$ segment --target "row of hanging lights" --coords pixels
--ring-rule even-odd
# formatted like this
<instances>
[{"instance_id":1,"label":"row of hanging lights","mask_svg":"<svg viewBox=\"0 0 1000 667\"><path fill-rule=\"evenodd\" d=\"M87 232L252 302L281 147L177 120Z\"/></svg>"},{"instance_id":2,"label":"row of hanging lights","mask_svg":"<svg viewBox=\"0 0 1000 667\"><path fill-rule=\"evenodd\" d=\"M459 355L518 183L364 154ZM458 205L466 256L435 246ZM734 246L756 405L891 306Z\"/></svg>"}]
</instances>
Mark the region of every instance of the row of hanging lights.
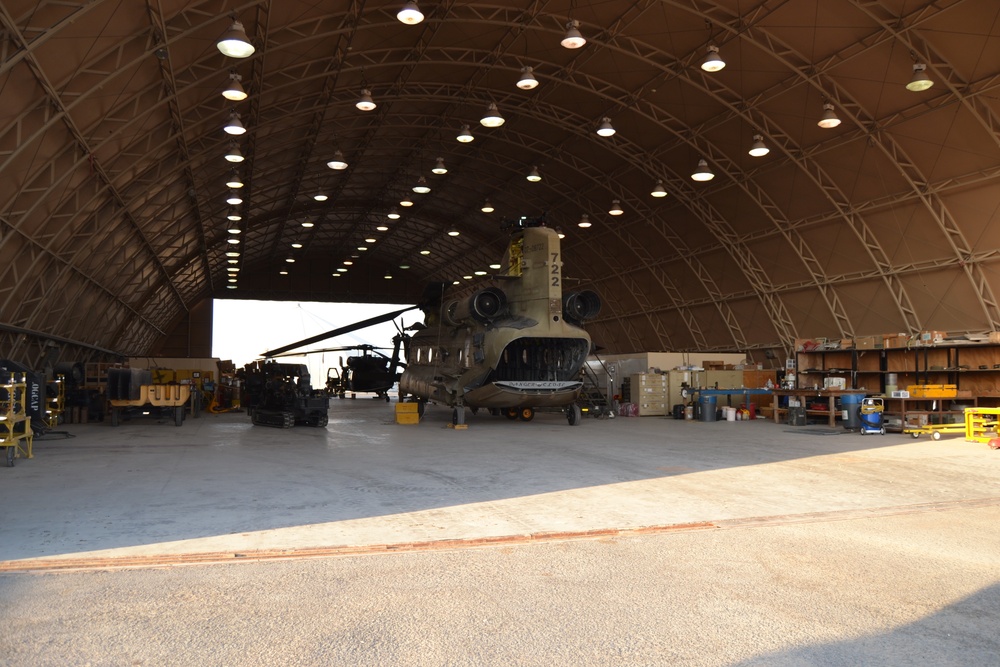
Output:
<instances>
[{"instance_id":1,"label":"row of hanging lights","mask_svg":"<svg viewBox=\"0 0 1000 667\"><path fill-rule=\"evenodd\" d=\"M251 56L255 50L247 37L242 24L234 18L232 25L217 44L220 51L229 57L244 58ZM917 92L929 89L934 84L926 73L926 64L914 62L911 81L905 85L907 90ZM580 31L580 22L572 18L566 25L566 33L560 43L564 48L575 49L585 46L586 40ZM703 71L711 73L721 71L726 65L716 44L710 44L699 66ZM421 23L425 17L414 0L408 0L397 14L397 19L408 26ZM223 94L228 101L236 102L246 99L247 95L240 82L241 78L234 70L230 75L230 81ZM495 102L489 102L480 123L483 127L494 128L502 126L505 121ZM825 100L818 126L824 129L831 129L839 126L841 122L832 103ZM516 84L519 89L532 90L540 85L531 66L523 66ZM697 182L708 182L715 177L705 158L700 158L690 177ZM754 158L765 156L770 152L761 133L755 133L748 154ZM365 85L355 106L366 113L377 108L369 88ZM234 108L224 130L235 137L247 132ZM616 132L609 117L604 116L595 131L600 137L612 137ZM343 170L349 166L338 149L327 164L330 169ZM243 159L237 143L233 141L226 155L228 162L239 163ZM474 141L469 125L464 123L455 139L463 144ZM239 172L234 171L228 184L231 195L229 201L243 200L236 193ZM429 193L430 189L425 177L420 176L412 191L421 194ZM658 178L650 196L661 198L667 195L662 179ZM531 182L542 181L537 166L533 166L525 178ZM616 216L623 213L619 199L615 199L608 214ZM431 172L444 175L447 171L440 156ZM589 227L591 223L584 213L578 226ZM488 201L482 207L483 212L493 212L493 208ZM413 205L405 196L400 202L401 206ZM398 212L394 208L388 217L398 220ZM456 230L449 230L449 235L458 235Z\"/></svg>"}]
</instances>

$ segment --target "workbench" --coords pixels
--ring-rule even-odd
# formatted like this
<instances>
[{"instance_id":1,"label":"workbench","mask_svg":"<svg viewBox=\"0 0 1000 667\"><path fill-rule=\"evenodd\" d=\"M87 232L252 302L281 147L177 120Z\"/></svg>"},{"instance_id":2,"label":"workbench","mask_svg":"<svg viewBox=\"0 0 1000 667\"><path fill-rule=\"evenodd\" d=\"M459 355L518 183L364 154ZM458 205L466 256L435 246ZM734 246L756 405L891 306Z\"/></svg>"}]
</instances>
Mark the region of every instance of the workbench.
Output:
<instances>
[{"instance_id":1,"label":"workbench","mask_svg":"<svg viewBox=\"0 0 1000 667\"><path fill-rule=\"evenodd\" d=\"M844 395L865 395L865 390L834 390L804 388L800 389L772 389L773 399L773 416L775 423L781 423L780 414L787 412L787 408L779 408L779 401L780 397L797 398L802 406L806 408L806 416L813 416L824 415L828 417L828 423L830 427L836 426L836 419L838 412L836 408L836 399ZM809 410L807 406L809 398L821 398L827 400L828 410Z\"/></svg>"}]
</instances>

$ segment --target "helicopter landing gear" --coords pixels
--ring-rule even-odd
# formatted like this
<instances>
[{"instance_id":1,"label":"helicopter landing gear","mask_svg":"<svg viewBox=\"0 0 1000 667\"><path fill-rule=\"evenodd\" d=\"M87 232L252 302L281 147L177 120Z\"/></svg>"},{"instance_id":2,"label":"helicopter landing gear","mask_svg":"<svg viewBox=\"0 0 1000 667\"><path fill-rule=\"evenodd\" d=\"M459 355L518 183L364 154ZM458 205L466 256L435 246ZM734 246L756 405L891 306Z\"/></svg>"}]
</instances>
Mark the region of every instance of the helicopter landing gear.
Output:
<instances>
[{"instance_id":1,"label":"helicopter landing gear","mask_svg":"<svg viewBox=\"0 0 1000 667\"><path fill-rule=\"evenodd\" d=\"M568 423L571 426L579 425L582 420L582 410L578 405L574 404L567 407L567 411L566 411Z\"/></svg>"},{"instance_id":2,"label":"helicopter landing gear","mask_svg":"<svg viewBox=\"0 0 1000 667\"><path fill-rule=\"evenodd\" d=\"M465 410L464 406L458 406L453 408L452 419L452 425L457 426L465 426Z\"/></svg>"},{"instance_id":3,"label":"helicopter landing gear","mask_svg":"<svg viewBox=\"0 0 1000 667\"><path fill-rule=\"evenodd\" d=\"M530 407L523 407L518 410L518 415L521 420L527 422L532 420L534 416L534 409Z\"/></svg>"},{"instance_id":4,"label":"helicopter landing gear","mask_svg":"<svg viewBox=\"0 0 1000 667\"><path fill-rule=\"evenodd\" d=\"M510 420L517 420L519 413L518 409L514 407L511 407L506 409L504 413L506 417Z\"/></svg>"}]
</instances>

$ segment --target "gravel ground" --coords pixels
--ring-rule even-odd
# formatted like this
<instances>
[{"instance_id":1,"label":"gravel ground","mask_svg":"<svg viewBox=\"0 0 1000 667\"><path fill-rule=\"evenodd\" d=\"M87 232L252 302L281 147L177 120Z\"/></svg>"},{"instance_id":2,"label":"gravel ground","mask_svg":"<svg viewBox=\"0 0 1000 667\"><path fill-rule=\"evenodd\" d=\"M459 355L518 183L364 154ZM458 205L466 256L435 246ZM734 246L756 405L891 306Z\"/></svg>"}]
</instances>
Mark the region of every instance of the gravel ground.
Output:
<instances>
[{"instance_id":1,"label":"gravel ground","mask_svg":"<svg viewBox=\"0 0 1000 667\"><path fill-rule=\"evenodd\" d=\"M1000 665L997 619L1000 615L1000 506L988 506L814 523L798 523L465 550L152 569L0 576L0 664L10 667L128 665L722 665L731 666Z\"/></svg>"}]
</instances>

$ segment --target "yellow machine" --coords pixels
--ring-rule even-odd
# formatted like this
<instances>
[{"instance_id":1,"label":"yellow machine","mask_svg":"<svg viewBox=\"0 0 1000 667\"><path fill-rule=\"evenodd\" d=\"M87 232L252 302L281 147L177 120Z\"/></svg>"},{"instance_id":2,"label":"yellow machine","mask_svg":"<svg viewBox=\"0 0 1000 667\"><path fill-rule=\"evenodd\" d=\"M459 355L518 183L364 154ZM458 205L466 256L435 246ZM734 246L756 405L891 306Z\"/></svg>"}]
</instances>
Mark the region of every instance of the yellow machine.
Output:
<instances>
[{"instance_id":1,"label":"yellow machine","mask_svg":"<svg viewBox=\"0 0 1000 667\"><path fill-rule=\"evenodd\" d=\"M149 406L160 410L167 409L171 410L175 426L181 426L183 422L185 413L185 407L191 396L191 387L187 385L139 385L139 397L132 399L112 399L108 401L110 407L111 425L117 427L125 411L134 408L140 409Z\"/></svg>"},{"instance_id":2,"label":"yellow machine","mask_svg":"<svg viewBox=\"0 0 1000 667\"><path fill-rule=\"evenodd\" d=\"M4 451L4 461L8 467L13 467L16 456L21 455L32 459L33 432L26 409L28 399L26 375L14 373L0 385L0 446Z\"/></svg>"}]
</instances>

